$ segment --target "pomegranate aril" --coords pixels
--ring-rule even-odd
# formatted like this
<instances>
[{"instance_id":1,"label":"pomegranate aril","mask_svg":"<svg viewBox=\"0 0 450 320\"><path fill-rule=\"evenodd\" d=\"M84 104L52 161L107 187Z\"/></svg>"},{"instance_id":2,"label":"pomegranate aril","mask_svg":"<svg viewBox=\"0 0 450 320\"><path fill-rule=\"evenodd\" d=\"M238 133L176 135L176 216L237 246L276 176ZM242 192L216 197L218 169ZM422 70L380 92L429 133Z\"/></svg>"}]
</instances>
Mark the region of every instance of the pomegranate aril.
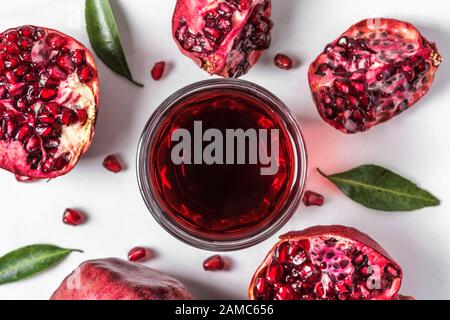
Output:
<instances>
[{"instance_id":1,"label":"pomegranate aril","mask_svg":"<svg viewBox=\"0 0 450 320\"><path fill-rule=\"evenodd\" d=\"M223 258L219 255L215 255L205 260L203 264L203 267L205 271L221 271L225 269L225 262Z\"/></svg>"},{"instance_id":2,"label":"pomegranate aril","mask_svg":"<svg viewBox=\"0 0 450 320\"><path fill-rule=\"evenodd\" d=\"M325 197L315 192L310 191L306 191L304 196L303 199L303 203L307 206L322 206L324 205Z\"/></svg>"},{"instance_id":3,"label":"pomegranate aril","mask_svg":"<svg viewBox=\"0 0 450 320\"><path fill-rule=\"evenodd\" d=\"M31 38L35 36L35 32L36 32L35 28L34 28L30 26L22 26L24 27L19 28L19 33L24 37Z\"/></svg>"},{"instance_id":4,"label":"pomegranate aril","mask_svg":"<svg viewBox=\"0 0 450 320\"><path fill-rule=\"evenodd\" d=\"M19 35L17 31L15 30L10 30L5 33L5 37L8 41L13 42L17 41L19 37Z\"/></svg>"},{"instance_id":5,"label":"pomegranate aril","mask_svg":"<svg viewBox=\"0 0 450 320\"><path fill-rule=\"evenodd\" d=\"M70 153L67 153L53 160L53 170L59 171L63 169L70 163L70 159L71 157Z\"/></svg>"},{"instance_id":6,"label":"pomegranate aril","mask_svg":"<svg viewBox=\"0 0 450 320\"><path fill-rule=\"evenodd\" d=\"M18 84L21 80L21 77L17 75L14 71L9 70L5 72L5 76L9 82L10 83L14 85L14 84Z\"/></svg>"},{"instance_id":7,"label":"pomegranate aril","mask_svg":"<svg viewBox=\"0 0 450 320\"><path fill-rule=\"evenodd\" d=\"M267 269L266 278L267 282L271 284L278 283L276 282L280 281L283 276L284 271L282 266L276 263L272 263Z\"/></svg>"},{"instance_id":8,"label":"pomegranate aril","mask_svg":"<svg viewBox=\"0 0 450 320\"><path fill-rule=\"evenodd\" d=\"M63 215L63 222L68 225L74 226L78 226L82 224L86 221L86 217L85 216L81 211L72 209L66 209Z\"/></svg>"},{"instance_id":9,"label":"pomegranate aril","mask_svg":"<svg viewBox=\"0 0 450 320\"><path fill-rule=\"evenodd\" d=\"M78 77L80 81L80 82L85 83L85 84L90 82L94 77L95 76L95 72L93 68L89 65L87 64L77 70Z\"/></svg>"},{"instance_id":10,"label":"pomegranate aril","mask_svg":"<svg viewBox=\"0 0 450 320\"><path fill-rule=\"evenodd\" d=\"M72 59L75 66L79 67L85 64L86 62L86 54L84 50L78 49L72 52Z\"/></svg>"},{"instance_id":11,"label":"pomegranate aril","mask_svg":"<svg viewBox=\"0 0 450 320\"><path fill-rule=\"evenodd\" d=\"M45 124L38 124L36 127L36 133L42 137L49 137L53 135L54 133L54 129L52 126Z\"/></svg>"},{"instance_id":12,"label":"pomegranate aril","mask_svg":"<svg viewBox=\"0 0 450 320\"><path fill-rule=\"evenodd\" d=\"M4 60L5 62L5 64L6 68L11 69L12 69L16 68L19 64L21 62L19 58L15 57L8 57Z\"/></svg>"},{"instance_id":13,"label":"pomegranate aril","mask_svg":"<svg viewBox=\"0 0 450 320\"><path fill-rule=\"evenodd\" d=\"M123 168L117 156L113 155L110 155L104 159L103 166L108 170L114 173L118 173L122 171L123 169Z\"/></svg>"},{"instance_id":14,"label":"pomegranate aril","mask_svg":"<svg viewBox=\"0 0 450 320\"><path fill-rule=\"evenodd\" d=\"M30 49L32 47L33 43L33 41L31 39L23 37L24 38L20 38L18 44L19 42L19 46L23 49Z\"/></svg>"},{"instance_id":15,"label":"pomegranate aril","mask_svg":"<svg viewBox=\"0 0 450 320\"><path fill-rule=\"evenodd\" d=\"M67 72L73 72L75 69L75 67L71 57L70 52L63 52L56 58L56 62L59 67Z\"/></svg>"},{"instance_id":16,"label":"pomegranate aril","mask_svg":"<svg viewBox=\"0 0 450 320\"><path fill-rule=\"evenodd\" d=\"M144 262L148 260L152 257L152 253L149 249L141 247L136 247L132 249L131 249L128 254L128 260L132 262Z\"/></svg>"},{"instance_id":17,"label":"pomegranate aril","mask_svg":"<svg viewBox=\"0 0 450 320\"><path fill-rule=\"evenodd\" d=\"M281 244L277 249L275 255L277 262L281 264L285 264L289 263L290 258L289 253L289 243L286 242L286 243Z\"/></svg>"},{"instance_id":18,"label":"pomegranate aril","mask_svg":"<svg viewBox=\"0 0 450 320\"><path fill-rule=\"evenodd\" d=\"M274 59L274 62L277 67L284 70L289 70L293 68L293 60L289 57L287 55L281 54L277 54Z\"/></svg>"},{"instance_id":19,"label":"pomegranate aril","mask_svg":"<svg viewBox=\"0 0 450 320\"><path fill-rule=\"evenodd\" d=\"M58 104L54 102L49 102L44 105L41 110L42 110L45 112L47 112L54 117L57 117L61 112L61 106Z\"/></svg>"},{"instance_id":20,"label":"pomegranate aril","mask_svg":"<svg viewBox=\"0 0 450 320\"><path fill-rule=\"evenodd\" d=\"M294 292L291 286L285 285L279 288L275 296L275 300L293 300L294 296Z\"/></svg>"},{"instance_id":21,"label":"pomegranate aril","mask_svg":"<svg viewBox=\"0 0 450 320\"><path fill-rule=\"evenodd\" d=\"M22 126L18 131L16 138L17 140L22 142L29 138L32 135L33 129L27 125L26 126Z\"/></svg>"},{"instance_id":22,"label":"pomegranate aril","mask_svg":"<svg viewBox=\"0 0 450 320\"><path fill-rule=\"evenodd\" d=\"M76 111L79 123L81 124L79 125L84 125L86 122L88 118L88 114L86 110L84 109L77 109Z\"/></svg>"},{"instance_id":23,"label":"pomegranate aril","mask_svg":"<svg viewBox=\"0 0 450 320\"><path fill-rule=\"evenodd\" d=\"M42 90L41 89L40 96L41 98L46 101L52 100L56 98L58 94L58 90L53 88L46 88Z\"/></svg>"},{"instance_id":24,"label":"pomegranate aril","mask_svg":"<svg viewBox=\"0 0 450 320\"><path fill-rule=\"evenodd\" d=\"M67 79L67 73L60 68L56 65L51 65L47 70L49 76L53 78L54 79L61 81Z\"/></svg>"},{"instance_id":25,"label":"pomegranate aril","mask_svg":"<svg viewBox=\"0 0 450 320\"><path fill-rule=\"evenodd\" d=\"M39 149L40 147L40 140L37 136L33 135L25 144L25 147L26 151L30 153L35 151Z\"/></svg>"},{"instance_id":26,"label":"pomegranate aril","mask_svg":"<svg viewBox=\"0 0 450 320\"><path fill-rule=\"evenodd\" d=\"M165 68L165 64L166 65L164 61L160 61L161 62L156 62L151 71L152 78L156 81L162 80L161 79L164 73Z\"/></svg>"},{"instance_id":27,"label":"pomegranate aril","mask_svg":"<svg viewBox=\"0 0 450 320\"><path fill-rule=\"evenodd\" d=\"M62 107L61 112L61 120L64 125L69 126L75 123L77 119L77 114L72 110L65 107Z\"/></svg>"},{"instance_id":28,"label":"pomegranate aril","mask_svg":"<svg viewBox=\"0 0 450 320\"><path fill-rule=\"evenodd\" d=\"M9 43L5 45L6 52L11 55L16 56L20 54L20 49L18 45L14 43Z\"/></svg>"},{"instance_id":29,"label":"pomegranate aril","mask_svg":"<svg viewBox=\"0 0 450 320\"><path fill-rule=\"evenodd\" d=\"M60 144L61 143L60 139L56 138L51 138L53 139L47 139L44 143L44 147L47 149L52 149L57 148Z\"/></svg>"},{"instance_id":30,"label":"pomegranate aril","mask_svg":"<svg viewBox=\"0 0 450 320\"><path fill-rule=\"evenodd\" d=\"M51 33L47 36L46 41L47 43L50 48L54 50L59 50L63 48L66 44L67 43L66 39L59 35L60 34L52 33Z\"/></svg>"}]
</instances>

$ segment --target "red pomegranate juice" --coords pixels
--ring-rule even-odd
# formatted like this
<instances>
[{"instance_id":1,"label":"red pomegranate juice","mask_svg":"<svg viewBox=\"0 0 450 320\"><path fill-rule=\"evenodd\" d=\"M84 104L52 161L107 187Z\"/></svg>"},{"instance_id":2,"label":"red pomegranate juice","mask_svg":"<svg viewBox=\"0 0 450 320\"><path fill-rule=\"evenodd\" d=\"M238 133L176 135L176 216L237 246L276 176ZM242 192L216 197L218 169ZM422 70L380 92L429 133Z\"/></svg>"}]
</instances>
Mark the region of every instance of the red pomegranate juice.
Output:
<instances>
[{"instance_id":1,"label":"red pomegranate juice","mask_svg":"<svg viewBox=\"0 0 450 320\"><path fill-rule=\"evenodd\" d=\"M149 159L150 182L159 206L170 219L189 233L204 239L224 241L242 238L259 232L278 219L290 196L292 184L299 170L293 140L282 119L270 106L249 94L232 90L210 90L196 93L177 103L166 113L155 131ZM246 146L245 165L236 145L232 147L235 151L230 156L229 130L237 132L267 133L266 140L263 135L257 135L258 155L265 154L275 162L268 165L267 161L252 161L250 152L255 152L255 141L246 135ZM198 157L199 150L206 153L211 143L218 140L222 143L223 149L216 148L211 154L215 160L214 164ZM183 141L191 150L184 149L180 152L180 137L177 133L181 128L185 134L190 134L190 141ZM174 161L174 149L185 162ZM215 131L215 140L205 134L211 129ZM265 150L260 150L265 148L263 142L268 142Z\"/></svg>"}]
</instances>

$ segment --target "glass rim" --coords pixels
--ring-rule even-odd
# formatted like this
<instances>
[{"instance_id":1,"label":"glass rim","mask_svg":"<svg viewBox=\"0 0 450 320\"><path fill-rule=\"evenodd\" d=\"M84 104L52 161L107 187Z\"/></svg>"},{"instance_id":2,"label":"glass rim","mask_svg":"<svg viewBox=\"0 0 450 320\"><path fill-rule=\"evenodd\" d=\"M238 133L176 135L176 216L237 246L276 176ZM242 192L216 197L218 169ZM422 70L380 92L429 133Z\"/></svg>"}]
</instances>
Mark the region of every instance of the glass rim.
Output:
<instances>
[{"instance_id":1,"label":"glass rim","mask_svg":"<svg viewBox=\"0 0 450 320\"><path fill-rule=\"evenodd\" d=\"M136 170L139 190L148 209L159 225L175 238L191 246L200 249L219 252L240 250L254 246L268 239L278 232L292 217L298 209L305 191L308 169L308 163L306 145L298 122L290 110L281 100L264 88L251 82L237 79L211 79L194 83L184 87L171 95L155 110L145 126L139 142L136 160ZM170 218L158 204L157 197L150 182L150 165L148 158L151 151L154 135L165 113L169 111L178 102L198 92L215 89L233 89L253 95L258 98L266 101L277 108L275 112L279 114L282 121L286 126L292 140L292 145L295 150L296 169L293 181L290 187L290 194L286 202L280 211L279 217L275 219L271 225L263 230L242 238L221 241L201 238L184 229Z\"/></svg>"}]
</instances>

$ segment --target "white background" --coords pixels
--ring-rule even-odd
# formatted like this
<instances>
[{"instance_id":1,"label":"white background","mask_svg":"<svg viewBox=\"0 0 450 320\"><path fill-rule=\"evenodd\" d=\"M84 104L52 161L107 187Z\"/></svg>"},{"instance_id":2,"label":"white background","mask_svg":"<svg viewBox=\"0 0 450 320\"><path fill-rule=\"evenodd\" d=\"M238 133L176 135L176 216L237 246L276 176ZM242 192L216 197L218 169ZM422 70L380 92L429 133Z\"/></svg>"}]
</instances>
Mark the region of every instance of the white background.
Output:
<instances>
[{"instance_id":1,"label":"white background","mask_svg":"<svg viewBox=\"0 0 450 320\"><path fill-rule=\"evenodd\" d=\"M276 94L292 108L300 121L309 148L310 166L309 188L324 193L328 200L323 208L302 208L282 232L322 224L342 224L360 228L381 243L402 266L405 274L402 292L423 299L450 299L450 293L450 189L448 185L450 178L450 90L449 69L450 37L449 2L432 0L378 1L342 0L280 0L273 3L273 18L275 25L272 47L244 79L256 82ZM75 254L54 269L33 279L0 287L0 299L48 299L66 275L85 260L113 256L126 258L127 250L137 245L155 248L158 256L147 264L177 277L184 281L198 299L245 299L249 282L255 270L275 241L276 237L251 249L227 254L234 262L231 272L205 273L202 269L202 261L211 254L184 245L163 231L155 222L141 199L135 177L135 154L142 129L155 108L169 95L184 85L210 78L179 52L171 38L171 18L175 0L122 0L113 2L130 65L136 79L145 83L145 89L139 89L114 74L98 61L101 83L101 103L96 135L92 147L72 173L54 181L28 185L17 183L12 175L4 171L0 172L0 255L22 246L38 243L48 243L85 250L84 254ZM307 67L323 48L354 23L364 18L381 16L412 21L431 41L436 41L445 60L429 95L412 109L388 123L363 134L347 136L336 131L321 121L312 101L307 83ZM416 181L443 200L441 207L410 213L382 213L369 210L353 203L316 174L315 168L319 167L330 174L366 163L380 164ZM34 24L58 29L88 44L84 23L84 0L15 0L2 2L0 9L0 30L25 24ZM89 222L79 229L62 225L61 216L66 207L80 208L89 214ZM270 61L277 52L286 52L300 61L300 66L289 73L276 69ZM118 152L127 164L126 171L117 175L107 172L101 165L105 155ZM154 61L167 60L170 66L163 81L154 83L149 73Z\"/></svg>"}]
</instances>

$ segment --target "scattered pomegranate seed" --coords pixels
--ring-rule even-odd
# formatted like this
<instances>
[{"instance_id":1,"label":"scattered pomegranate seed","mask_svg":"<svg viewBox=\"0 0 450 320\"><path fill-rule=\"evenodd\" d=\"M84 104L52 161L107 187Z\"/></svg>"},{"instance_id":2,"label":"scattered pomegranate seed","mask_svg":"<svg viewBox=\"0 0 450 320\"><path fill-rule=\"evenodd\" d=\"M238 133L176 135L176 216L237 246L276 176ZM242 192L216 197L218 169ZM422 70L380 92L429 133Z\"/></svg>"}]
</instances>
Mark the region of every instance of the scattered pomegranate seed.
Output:
<instances>
[{"instance_id":1,"label":"scattered pomegranate seed","mask_svg":"<svg viewBox=\"0 0 450 320\"><path fill-rule=\"evenodd\" d=\"M293 60L289 57L287 55L281 54L277 54L274 60L275 65L281 69L285 70L289 70L293 68Z\"/></svg>"},{"instance_id":2,"label":"scattered pomegranate seed","mask_svg":"<svg viewBox=\"0 0 450 320\"><path fill-rule=\"evenodd\" d=\"M118 158L114 155L109 155L111 156L106 157L103 163L103 166L108 170L112 172L117 173L121 172L123 169L123 168Z\"/></svg>"},{"instance_id":3,"label":"scattered pomegranate seed","mask_svg":"<svg viewBox=\"0 0 450 320\"><path fill-rule=\"evenodd\" d=\"M306 191L306 192L303 199L303 203L307 206L322 206L324 205L325 197L317 193L310 191Z\"/></svg>"},{"instance_id":4,"label":"scattered pomegranate seed","mask_svg":"<svg viewBox=\"0 0 450 320\"><path fill-rule=\"evenodd\" d=\"M128 256L128 260L132 262L144 262L148 260L152 257L152 251L146 248L140 247L136 247L129 251Z\"/></svg>"},{"instance_id":5,"label":"scattered pomegranate seed","mask_svg":"<svg viewBox=\"0 0 450 320\"><path fill-rule=\"evenodd\" d=\"M74 226L78 226L84 223L86 219L84 215L84 214L79 211L72 209L66 209L63 216L63 222L68 225Z\"/></svg>"},{"instance_id":6,"label":"scattered pomegranate seed","mask_svg":"<svg viewBox=\"0 0 450 320\"><path fill-rule=\"evenodd\" d=\"M226 267L224 259L219 255L215 255L205 260L203 264L204 270L209 271L220 271L225 270Z\"/></svg>"},{"instance_id":7,"label":"scattered pomegranate seed","mask_svg":"<svg viewBox=\"0 0 450 320\"><path fill-rule=\"evenodd\" d=\"M165 68L165 64L166 65L164 61L162 61L155 63L155 64L151 71L152 78L156 81L159 81L162 77L164 73Z\"/></svg>"}]
</instances>

